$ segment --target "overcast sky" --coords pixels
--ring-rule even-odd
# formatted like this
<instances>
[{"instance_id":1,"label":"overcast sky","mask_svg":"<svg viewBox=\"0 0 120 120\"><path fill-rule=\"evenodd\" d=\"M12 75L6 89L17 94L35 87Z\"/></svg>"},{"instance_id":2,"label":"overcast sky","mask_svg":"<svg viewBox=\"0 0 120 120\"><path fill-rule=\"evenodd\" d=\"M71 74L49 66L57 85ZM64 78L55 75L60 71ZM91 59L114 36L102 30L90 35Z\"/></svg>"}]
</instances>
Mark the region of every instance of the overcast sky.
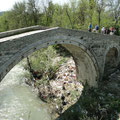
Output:
<instances>
[{"instance_id":1,"label":"overcast sky","mask_svg":"<svg viewBox=\"0 0 120 120\"><path fill-rule=\"evenodd\" d=\"M0 1L0 11L3 11L10 10L15 3L16 2L17 2L20 1L19 2L24 0L1 0ZM59 3L62 4L68 0L51 0L55 3ZM26 1L27 0L25 0L25 1Z\"/></svg>"}]
</instances>

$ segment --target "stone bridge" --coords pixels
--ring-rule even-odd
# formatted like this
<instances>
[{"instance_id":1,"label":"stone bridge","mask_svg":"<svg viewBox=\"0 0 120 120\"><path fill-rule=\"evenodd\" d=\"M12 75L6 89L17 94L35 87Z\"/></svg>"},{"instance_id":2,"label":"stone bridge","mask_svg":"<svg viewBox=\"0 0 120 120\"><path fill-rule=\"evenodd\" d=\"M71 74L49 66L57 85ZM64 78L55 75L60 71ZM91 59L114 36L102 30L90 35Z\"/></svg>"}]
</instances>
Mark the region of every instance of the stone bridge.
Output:
<instances>
[{"instance_id":1,"label":"stone bridge","mask_svg":"<svg viewBox=\"0 0 120 120\"><path fill-rule=\"evenodd\" d=\"M24 58L26 57L35 51L41 48L47 47L50 45L58 44L62 44L72 55L76 65L77 75L77 79L81 81L85 84L86 82L91 86L97 86L99 81L103 80L102 78L109 75L110 74L117 68L120 62L120 37L118 36L113 35L113 36L108 35L104 35L95 33L91 33L77 30L66 29L62 28L47 28L39 26L32 26L34 27L29 27L0 33L0 82L8 72L19 62Z\"/></svg>"}]
</instances>

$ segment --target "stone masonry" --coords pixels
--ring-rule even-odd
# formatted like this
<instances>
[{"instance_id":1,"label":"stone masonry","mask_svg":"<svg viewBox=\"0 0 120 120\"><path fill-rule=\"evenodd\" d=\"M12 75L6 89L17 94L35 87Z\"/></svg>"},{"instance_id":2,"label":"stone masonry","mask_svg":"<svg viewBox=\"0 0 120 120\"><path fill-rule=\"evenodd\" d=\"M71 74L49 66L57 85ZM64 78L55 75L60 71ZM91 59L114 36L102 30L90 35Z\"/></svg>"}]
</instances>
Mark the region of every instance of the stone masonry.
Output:
<instances>
[{"instance_id":1,"label":"stone masonry","mask_svg":"<svg viewBox=\"0 0 120 120\"><path fill-rule=\"evenodd\" d=\"M91 86L97 86L98 82L102 80L103 76L111 74L110 73L111 69L116 68L117 68L120 62L120 37L118 36L112 35L114 36L108 35L104 35L96 33L91 33L78 30L74 30L61 28L55 27L57 28L46 28L38 26L32 26L34 27L23 28L6 32L0 33L0 82L8 72L19 62L24 58L31 54L33 52L41 48L47 47L50 45L58 44L62 44L72 55L76 65L77 73L77 80L79 80L83 83L87 83Z\"/></svg>"}]
</instances>

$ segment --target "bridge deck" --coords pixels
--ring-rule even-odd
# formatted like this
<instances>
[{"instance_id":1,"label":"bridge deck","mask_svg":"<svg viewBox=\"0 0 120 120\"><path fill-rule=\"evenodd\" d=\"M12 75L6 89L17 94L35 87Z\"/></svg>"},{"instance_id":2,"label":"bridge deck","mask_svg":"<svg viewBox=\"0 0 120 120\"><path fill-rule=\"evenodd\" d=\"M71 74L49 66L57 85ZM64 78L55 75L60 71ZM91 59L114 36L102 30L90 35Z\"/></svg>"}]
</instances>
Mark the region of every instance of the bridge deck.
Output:
<instances>
[{"instance_id":1,"label":"bridge deck","mask_svg":"<svg viewBox=\"0 0 120 120\"><path fill-rule=\"evenodd\" d=\"M1 38L0 39L0 66L1 66L7 61L16 53L18 52L20 48L20 44L19 43L18 47L14 47L18 45L17 44L15 45L16 44L12 45L11 45L9 41L10 41L13 43L11 44L15 43L11 41L21 40L19 39L21 38L25 38L23 37L29 36L34 34L43 32L55 29L57 28L51 28L47 29L49 28L43 28L42 26L42 28L39 26L35 27L33 28L35 29L30 29L33 27L29 27L25 29L24 28L10 31L6 32L0 33L0 37L3 37ZM8 44L5 42L9 42ZM11 46L10 48L7 46ZM22 40L21 43L23 42ZM39 29L41 30L38 30ZM34 31L31 31L32 30ZM7 49L8 48L10 49Z\"/></svg>"}]
</instances>

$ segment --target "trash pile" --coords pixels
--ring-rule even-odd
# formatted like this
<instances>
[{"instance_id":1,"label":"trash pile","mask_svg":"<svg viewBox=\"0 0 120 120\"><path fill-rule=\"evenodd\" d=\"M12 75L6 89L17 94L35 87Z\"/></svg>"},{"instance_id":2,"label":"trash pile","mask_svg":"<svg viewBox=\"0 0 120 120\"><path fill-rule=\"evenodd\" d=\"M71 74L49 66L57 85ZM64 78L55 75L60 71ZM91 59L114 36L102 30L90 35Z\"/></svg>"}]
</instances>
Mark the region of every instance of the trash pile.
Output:
<instances>
[{"instance_id":1,"label":"trash pile","mask_svg":"<svg viewBox=\"0 0 120 120\"><path fill-rule=\"evenodd\" d=\"M56 76L55 80L52 80L50 81L48 86L43 86L42 84L39 88L39 95L42 100L48 102L46 103L50 103L50 107L55 110L54 113L55 111L58 115L62 113L72 105L75 103L76 103L80 96L82 92L83 87L81 83L76 80L76 69L75 64L72 58L70 58L67 62L62 64L56 73Z\"/></svg>"}]
</instances>

